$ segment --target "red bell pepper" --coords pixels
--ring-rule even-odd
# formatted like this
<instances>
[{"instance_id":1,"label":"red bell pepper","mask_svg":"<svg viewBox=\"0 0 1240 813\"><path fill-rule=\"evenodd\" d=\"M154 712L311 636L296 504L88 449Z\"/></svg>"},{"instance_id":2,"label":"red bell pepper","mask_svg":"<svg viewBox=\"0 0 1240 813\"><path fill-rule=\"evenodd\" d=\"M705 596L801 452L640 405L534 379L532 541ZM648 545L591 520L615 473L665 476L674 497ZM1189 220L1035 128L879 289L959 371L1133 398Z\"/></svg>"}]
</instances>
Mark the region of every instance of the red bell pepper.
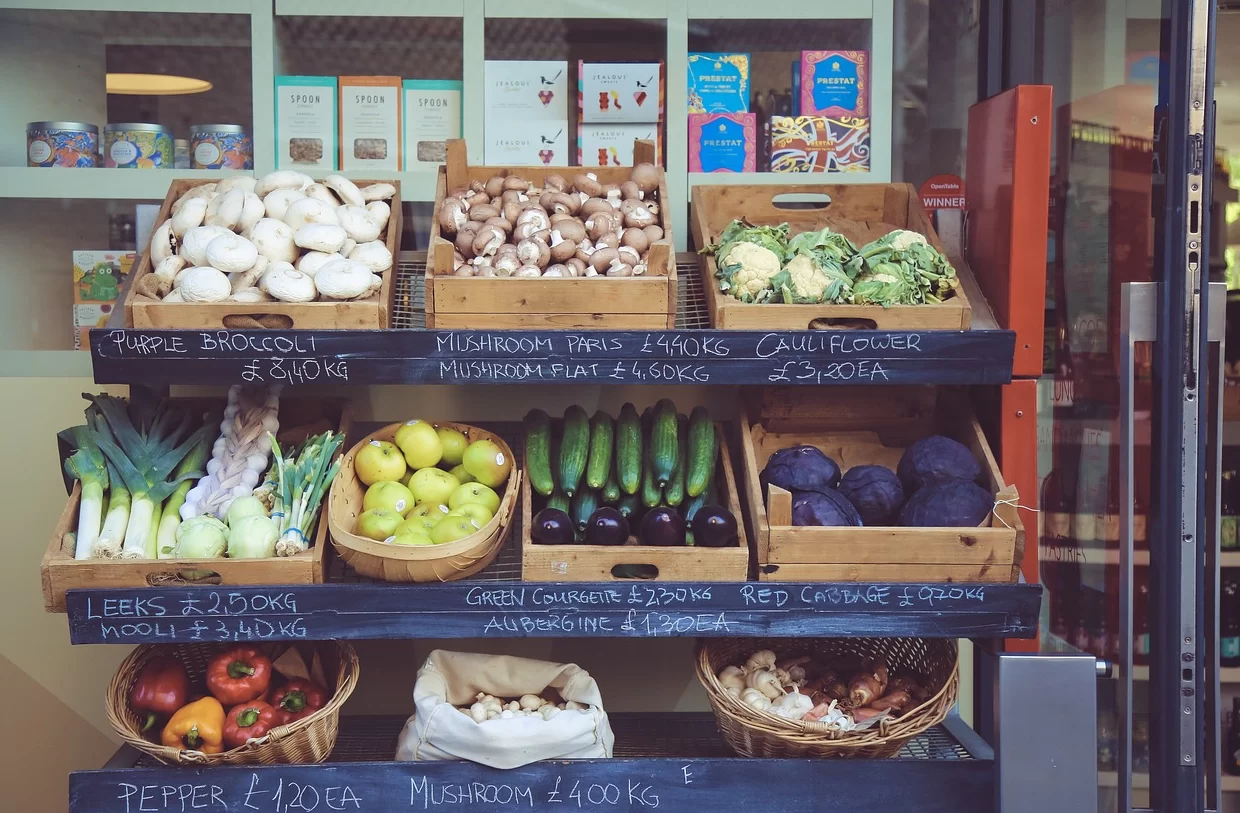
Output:
<instances>
[{"instance_id":1,"label":"red bell pepper","mask_svg":"<svg viewBox=\"0 0 1240 813\"><path fill-rule=\"evenodd\" d=\"M282 724L288 724L306 717L320 709L328 702L329 696L326 689L313 681L297 678L292 678L272 695L272 705L283 711Z\"/></svg>"},{"instance_id":2,"label":"red bell pepper","mask_svg":"<svg viewBox=\"0 0 1240 813\"><path fill-rule=\"evenodd\" d=\"M249 740L263 737L273 728L281 725L282 711L261 700L254 700L234 706L228 713L223 731L224 746L228 749L241 747Z\"/></svg>"},{"instance_id":3,"label":"red bell pepper","mask_svg":"<svg viewBox=\"0 0 1240 813\"><path fill-rule=\"evenodd\" d=\"M255 647L237 647L220 653L210 660L207 666L205 679L208 691L223 704L229 707L258 698L266 692L270 684L272 669L271 659Z\"/></svg>"},{"instance_id":4,"label":"red bell pepper","mask_svg":"<svg viewBox=\"0 0 1240 813\"><path fill-rule=\"evenodd\" d=\"M151 661L143 667L129 692L129 706L136 714L145 715L141 731L147 732L162 720L166 720L189 702L190 679L182 663L171 657L161 656Z\"/></svg>"}]
</instances>

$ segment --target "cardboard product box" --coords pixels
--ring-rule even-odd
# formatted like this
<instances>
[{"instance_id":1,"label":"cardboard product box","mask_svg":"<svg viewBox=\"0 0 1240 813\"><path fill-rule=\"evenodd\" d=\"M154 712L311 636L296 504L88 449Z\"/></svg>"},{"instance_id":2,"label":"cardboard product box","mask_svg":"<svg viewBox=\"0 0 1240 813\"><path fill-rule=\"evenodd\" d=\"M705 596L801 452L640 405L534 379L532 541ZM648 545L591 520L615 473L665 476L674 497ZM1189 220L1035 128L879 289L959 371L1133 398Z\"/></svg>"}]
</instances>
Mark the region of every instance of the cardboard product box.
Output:
<instances>
[{"instance_id":1,"label":"cardboard product box","mask_svg":"<svg viewBox=\"0 0 1240 813\"><path fill-rule=\"evenodd\" d=\"M868 172L870 168L870 127L868 118L838 118L822 116L802 116L794 117L772 116L770 134L771 172Z\"/></svg>"},{"instance_id":2,"label":"cardboard product box","mask_svg":"<svg viewBox=\"0 0 1240 813\"><path fill-rule=\"evenodd\" d=\"M405 169L433 168L446 161L446 140L462 137L462 82L449 80L405 80L403 84L404 138Z\"/></svg>"},{"instance_id":3,"label":"cardboard product box","mask_svg":"<svg viewBox=\"0 0 1240 813\"><path fill-rule=\"evenodd\" d=\"M74 292L74 303L112 303L119 298L120 291L136 260L138 254L132 251L80 250L72 253Z\"/></svg>"},{"instance_id":4,"label":"cardboard product box","mask_svg":"<svg viewBox=\"0 0 1240 813\"><path fill-rule=\"evenodd\" d=\"M699 113L689 115L689 172L755 172L757 147L756 113Z\"/></svg>"},{"instance_id":5,"label":"cardboard product box","mask_svg":"<svg viewBox=\"0 0 1240 813\"><path fill-rule=\"evenodd\" d=\"M569 164L568 125L567 120L553 121L515 122L505 124L487 123L485 131L483 164L502 166L565 166Z\"/></svg>"},{"instance_id":6,"label":"cardboard product box","mask_svg":"<svg viewBox=\"0 0 1240 813\"><path fill-rule=\"evenodd\" d=\"M361 169L398 171L403 168L401 149L401 103L402 81L400 77L388 76L340 76L339 80L340 152L340 170L357 170Z\"/></svg>"},{"instance_id":7,"label":"cardboard product box","mask_svg":"<svg viewBox=\"0 0 1240 813\"><path fill-rule=\"evenodd\" d=\"M870 102L869 53L865 51L802 51L800 78L801 95L800 114L804 116L824 115L839 117L870 117Z\"/></svg>"},{"instance_id":8,"label":"cardboard product box","mask_svg":"<svg viewBox=\"0 0 1240 813\"><path fill-rule=\"evenodd\" d=\"M338 132L338 84L335 76L277 76L275 81L276 105L276 164L279 169L291 168L310 173L337 170L339 157Z\"/></svg>"},{"instance_id":9,"label":"cardboard product box","mask_svg":"<svg viewBox=\"0 0 1240 813\"><path fill-rule=\"evenodd\" d=\"M652 140L656 145L656 163L662 164L661 131L659 123L639 124L579 124L578 132L577 164L584 167L615 166L633 166L633 148L635 140Z\"/></svg>"},{"instance_id":10,"label":"cardboard product box","mask_svg":"<svg viewBox=\"0 0 1240 813\"><path fill-rule=\"evenodd\" d=\"M88 334L90 330L105 327L116 303L101 303L97 304L74 304L73 311L74 350L90 350Z\"/></svg>"},{"instance_id":11,"label":"cardboard product box","mask_svg":"<svg viewBox=\"0 0 1240 813\"><path fill-rule=\"evenodd\" d=\"M578 87L579 121L589 123L645 123L662 121L664 104L664 80L663 63L587 63L579 60Z\"/></svg>"},{"instance_id":12,"label":"cardboard product box","mask_svg":"<svg viewBox=\"0 0 1240 813\"><path fill-rule=\"evenodd\" d=\"M564 61L515 61L487 60L484 64L484 94L485 120L487 124L505 125L532 122L566 122L568 118L568 63Z\"/></svg>"},{"instance_id":13,"label":"cardboard product box","mask_svg":"<svg viewBox=\"0 0 1240 813\"><path fill-rule=\"evenodd\" d=\"M688 113L749 113L750 91L750 53L715 53L688 53Z\"/></svg>"}]
</instances>

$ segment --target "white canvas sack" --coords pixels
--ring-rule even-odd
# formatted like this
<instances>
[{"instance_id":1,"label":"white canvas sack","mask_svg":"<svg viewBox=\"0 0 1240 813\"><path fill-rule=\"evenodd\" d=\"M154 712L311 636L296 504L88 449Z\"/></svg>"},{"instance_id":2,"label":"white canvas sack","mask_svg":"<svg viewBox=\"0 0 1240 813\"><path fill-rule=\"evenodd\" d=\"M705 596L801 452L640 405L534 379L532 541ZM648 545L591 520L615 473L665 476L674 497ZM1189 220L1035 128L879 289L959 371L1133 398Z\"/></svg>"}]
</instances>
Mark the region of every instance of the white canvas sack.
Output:
<instances>
[{"instance_id":1,"label":"white canvas sack","mask_svg":"<svg viewBox=\"0 0 1240 813\"><path fill-rule=\"evenodd\" d=\"M468 760L496 768L511 769L542 760L611 758L615 741L594 679L581 667L524 658L434 650L418 673L414 689L415 714L410 717L400 736L396 759L402 761ZM539 715L490 720L479 723L457 709L474 704L479 691L503 699L517 699L528 693L554 700L550 688L566 700L587 705L587 710L563 710L547 721Z\"/></svg>"}]
</instances>

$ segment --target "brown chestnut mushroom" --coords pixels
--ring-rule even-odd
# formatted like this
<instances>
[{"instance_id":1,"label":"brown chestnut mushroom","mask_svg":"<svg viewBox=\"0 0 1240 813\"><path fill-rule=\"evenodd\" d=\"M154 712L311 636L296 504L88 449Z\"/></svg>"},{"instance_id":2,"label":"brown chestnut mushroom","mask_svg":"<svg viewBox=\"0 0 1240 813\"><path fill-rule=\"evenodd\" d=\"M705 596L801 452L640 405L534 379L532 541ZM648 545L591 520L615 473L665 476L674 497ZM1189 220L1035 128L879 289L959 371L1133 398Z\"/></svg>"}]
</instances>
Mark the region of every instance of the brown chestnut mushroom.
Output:
<instances>
[{"instance_id":1,"label":"brown chestnut mushroom","mask_svg":"<svg viewBox=\"0 0 1240 813\"><path fill-rule=\"evenodd\" d=\"M534 224L537 230L549 228L550 222L548 215L541 207L536 206L532 208L526 208L519 214L516 225L519 226L525 223L530 223Z\"/></svg>"},{"instance_id":2,"label":"brown chestnut mushroom","mask_svg":"<svg viewBox=\"0 0 1240 813\"><path fill-rule=\"evenodd\" d=\"M499 247L505 243L506 235L502 230L495 226L488 225L481 227L473 241L473 249L475 257L484 257L493 256Z\"/></svg>"},{"instance_id":3,"label":"brown chestnut mushroom","mask_svg":"<svg viewBox=\"0 0 1240 813\"><path fill-rule=\"evenodd\" d=\"M621 196L625 199L632 199L641 200L645 194L640 188L635 181L629 180L620 185Z\"/></svg>"},{"instance_id":4,"label":"brown chestnut mushroom","mask_svg":"<svg viewBox=\"0 0 1240 813\"><path fill-rule=\"evenodd\" d=\"M510 175L503 180L502 189L506 191L511 190L520 192L524 192L530 188L530 183L526 180L517 176Z\"/></svg>"},{"instance_id":5,"label":"brown chestnut mushroom","mask_svg":"<svg viewBox=\"0 0 1240 813\"><path fill-rule=\"evenodd\" d=\"M476 193L485 191L485 183L479 180L471 181L469 187L471 191Z\"/></svg>"},{"instance_id":6,"label":"brown chestnut mushroom","mask_svg":"<svg viewBox=\"0 0 1240 813\"><path fill-rule=\"evenodd\" d=\"M544 190L537 198L540 207L549 212L553 212L553 198L558 192L554 190Z\"/></svg>"},{"instance_id":7,"label":"brown chestnut mushroom","mask_svg":"<svg viewBox=\"0 0 1240 813\"><path fill-rule=\"evenodd\" d=\"M599 212L614 213L615 209L605 199L599 198L589 198L582 203L577 211L577 215L583 219L587 219L592 215Z\"/></svg>"},{"instance_id":8,"label":"brown chestnut mushroom","mask_svg":"<svg viewBox=\"0 0 1240 813\"><path fill-rule=\"evenodd\" d=\"M664 235L663 229L657 225L650 225L641 229L651 244L652 243L663 239Z\"/></svg>"},{"instance_id":9,"label":"brown chestnut mushroom","mask_svg":"<svg viewBox=\"0 0 1240 813\"><path fill-rule=\"evenodd\" d=\"M550 251L551 259L555 262L562 262L576 255L577 247L576 242L564 238L560 232L556 230L552 230L550 236Z\"/></svg>"},{"instance_id":10,"label":"brown chestnut mushroom","mask_svg":"<svg viewBox=\"0 0 1240 813\"><path fill-rule=\"evenodd\" d=\"M624 215L623 222L625 227L643 228L654 223L655 218L645 206L639 205Z\"/></svg>"},{"instance_id":11,"label":"brown chestnut mushroom","mask_svg":"<svg viewBox=\"0 0 1240 813\"><path fill-rule=\"evenodd\" d=\"M475 267L469 264L464 264L453 271L453 276L462 277L471 277L475 276Z\"/></svg>"},{"instance_id":12,"label":"brown chestnut mushroom","mask_svg":"<svg viewBox=\"0 0 1240 813\"><path fill-rule=\"evenodd\" d=\"M551 174L546 176L543 181L543 186L548 189L558 191L565 191L568 187L567 181L560 174Z\"/></svg>"},{"instance_id":13,"label":"brown chestnut mushroom","mask_svg":"<svg viewBox=\"0 0 1240 813\"><path fill-rule=\"evenodd\" d=\"M530 265L523 265L512 275L515 277L533 278L542 276L542 270L538 266Z\"/></svg>"},{"instance_id":14,"label":"brown chestnut mushroom","mask_svg":"<svg viewBox=\"0 0 1240 813\"><path fill-rule=\"evenodd\" d=\"M632 266L617 260L608 266L604 274L609 277L630 277L634 275Z\"/></svg>"},{"instance_id":15,"label":"brown chestnut mushroom","mask_svg":"<svg viewBox=\"0 0 1240 813\"><path fill-rule=\"evenodd\" d=\"M505 177L500 175L494 175L484 183L484 191L493 198L501 195L504 189Z\"/></svg>"},{"instance_id":16,"label":"brown chestnut mushroom","mask_svg":"<svg viewBox=\"0 0 1240 813\"><path fill-rule=\"evenodd\" d=\"M568 278L572 276L567 267L561 264L555 264L548 267L543 273L543 278Z\"/></svg>"},{"instance_id":17,"label":"brown chestnut mushroom","mask_svg":"<svg viewBox=\"0 0 1240 813\"><path fill-rule=\"evenodd\" d=\"M522 263L516 257L514 245L514 252L510 254L498 254L494 260L493 265L496 276L507 277L513 276L520 267Z\"/></svg>"},{"instance_id":18,"label":"brown chestnut mushroom","mask_svg":"<svg viewBox=\"0 0 1240 813\"><path fill-rule=\"evenodd\" d=\"M642 229L634 228L626 228L623 232L621 238L621 242L623 246L631 247L640 255L644 255L649 248L650 240Z\"/></svg>"},{"instance_id":19,"label":"brown chestnut mushroom","mask_svg":"<svg viewBox=\"0 0 1240 813\"><path fill-rule=\"evenodd\" d=\"M636 266L641 260L641 256L635 249L630 246L625 246L621 245L618 250L621 261L631 266Z\"/></svg>"},{"instance_id":20,"label":"brown chestnut mushroom","mask_svg":"<svg viewBox=\"0 0 1240 813\"><path fill-rule=\"evenodd\" d=\"M579 222L577 218L565 212L554 212L549 215L551 227L553 230L557 228L558 224L565 222Z\"/></svg>"},{"instance_id":21,"label":"brown chestnut mushroom","mask_svg":"<svg viewBox=\"0 0 1240 813\"><path fill-rule=\"evenodd\" d=\"M504 216L499 216L488 219L484 224L486 226L494 226L502 230L507 236L512 230L513 226Z\"/></svg>"},{"instance_id":22,"label":"brown chestnut mushroom","mask_svg":"<svg viewBox=\"0 0 1240 813\"><path fill-rule=\"evenodd\" d=\"M520 242L517 246L517 259L524 265L534 265L540 268L545 268L551 261L551 252L549 246L540 240L528 239Z\"/></svg>"},{"instance_id":23,"label":"brown chestnut mushroom","mask_svg":"<svg viewBox=\"0 0 1240 813\"><path fill-rule=\"evenodd\" d=\"M518 241L531 238L539 229L537 223L527 220L523 222L519 220L512 233L513 239Z\"/></svg>"},{"instance_id":24,"label":"brown chestnut mushroom","mask_svg":"<svg viewBox=\"0 0 1240 813\"><path fill-rule=\"evenodd\" d=\"M445 199L440 208L438 220L441 232L448 235L454 235L469 219L467 215L467 207L462 199L451 197Z\"/></svg>"},{"instance_id":25,"label":"brown chestnut mushroom","mask_svg":"<svg viewBox=\"0 0 1240 813\"><path fill-rule=\"evenodd\" d=\"M612 231L602 235L595 241L596 248L618 248L621 244L621 240L620 233L616 231Z\"/></svg>"},{"instance_id":26,"label":"brown chestnut mushroom","mask_svg":"<svg viewBox=\"0 0 1240 813\"><path fill-rule=\"evenodd\" d=\"M602 273L606 271L613 261L619 261L619 253L617 248L604 248L594 251L590 258L589 263L597 272Z\"/></svg>"},{"instance_id":27,"label":"brown chestnut mushroom","mask_svg":"<svg viewBox=\"0 0 1240 813\"><path fill-rule=\"evenodd\" d=\"M592 242L588 238L578 242L577 252L575 258L587 265L591 264L592 257L596 250Z\"/></svg>"},{"instance_id":28,"label":"brown chestnut mushroom","mask_svg":"<svg viewBox=\"0 0 1240 813\"><path fill-rule=\"evenodd\" d=\"M587 238L587 231L583 223L575 217L557 222L553 221L553 229L559 231L561 235L564 239L579 242Z\"/></svg>"},{"instance_id":29,"label":"brown chestnut mushroom","mask_svg":"<svg viewBox=\"0 0 1240 813\"><path fill-rule=\"evenodd\" d=\"M546 207L548 212L561 212L576 215L579 211L581 207L581 202L579 197L564 193L554 193L550 199L550 205Z\"/></svg>"},{"instance_id":30,"label":"brown chestnut mushroom","mask_svg":"<svg viewBox=\"0 0 1240 813\"><path fill-rule=\"evenodd\" d=\"M522 210L522 203L514 199L506 202L502 208L502 216L509 221L511 225L515 225Z\"/></svg>"},{"instance_id":31,"label":"brown chestnut mushroom","mask_svg":"<svg viewBox=\"0 0 1240 813\"><path fill-rule=\"evenodd\" d=\"M648 195L653 192L658 188L660 180L660 174L658 168L648 162L635 165L631 173L630 178L637 185L640 190Z\"/></svg>"},{"instance_id":32,"label":"brown chestnut mushroom","mask_svg":"<svg viewBox=\"0 0 1240 813\"><path fill-rule=\"evenodd\" d=\"M474 257L473 242L477 232L476 230L462 230L457 233L456 239L454 244L456 249L466 260Z\"/></svg>"},{"instance_id":33,"label":"brown chestnut mushroom","mask_svg":"<svg viewBox=\"0 0 1240 813\"><path fill-rule=\"evenodd\" d=\"M470 194L472 193L472 190L466 187L457 187L447 193L446 197L454 197L464 199Z\"/></svg>"},{"instance_id":34,"label":"brown chestnut mushroom","mask_svg":"<svg viewBox=\"0 0 1240 813\"><path fill-rule=\"evenodd\" d=\"M597 242L603 235L613 232L620 226L620 221L616 216L609 212L597 212L585 221L585 226L588 236L593 240Z\"/></svg>"},{"instance_id":35,"label":"brown chestnut mushroom","mask_svg":"<svg viewBox=\"0 0 1240 813\"><path fill-rule=\"evenodd\" d=\"M574 188L578 191L586 194L591 197L601 197L604 193L604 187L593 173L583 173L574 177Z\"/></svg>"},{"instance_id":36,"label":"brown chestnut mushroom","mask_svg":"<svg viewBox=\"0 0 1240 813\"><path fill-rule=\"evenodd\" d=\"M589 266L584 261L577 257L567 259L564 264L569 268L572 276L577 277L581 277L585 276L586 271Z\"/></svg>"},{"instance_id":37,"label":"brown chestnut mushroom","mask_svg":"<svg viewBox=\"0 0 1240 813\"><path fill-rule=\"evenodd\" d=\"M470 207L468 215L470 220L480 223L484 223L491 218L499 216L500 212L498 208L488 202L475 204Z\"/></svg>"}]
</instances>

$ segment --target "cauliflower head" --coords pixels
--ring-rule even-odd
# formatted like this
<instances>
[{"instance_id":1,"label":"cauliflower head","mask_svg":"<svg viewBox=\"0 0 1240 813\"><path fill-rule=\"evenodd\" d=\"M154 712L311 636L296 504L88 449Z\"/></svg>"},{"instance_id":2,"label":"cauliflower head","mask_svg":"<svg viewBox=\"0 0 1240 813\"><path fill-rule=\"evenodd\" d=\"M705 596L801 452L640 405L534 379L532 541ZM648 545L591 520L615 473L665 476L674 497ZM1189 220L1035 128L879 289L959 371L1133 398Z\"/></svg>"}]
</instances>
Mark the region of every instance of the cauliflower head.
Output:
<instances>
[{"instance_id":1,"label":"cauliflower head","mask_svg":"<svg viewBox=\"0 0 1240 813\"><path fill-rule=\"evenodd\" d=\"M751 242L734 242L721 258L721 269L725 274L720 288L739 300L749 302L764 301L773 294L772 278L781 273L781 262L779 256L769 248Z\"/></svg>"},{"instance_id":2,"label":"cauliflower head","mask_svg":"<svg viewBox=\"0 0 1240 813\"><path fill-rule=\"evenodd\" d=\"M775 282L781 290L784 303L813 304L824 302L847 303L852 301L851 283L843 271L829 263L820 261L809 253L799 253L791 259Z\"/></svg>"},{"instance_id":3,"label":"cauliflower head","mask_svg":"<svg viewBox=\"0 0 1240 813\"><path fill-rule=\"evenodd\" d=\"M897 229L884 236L881 240L875 242L882 242L888 247L897 251L903 251L914 245L928 245L927 241L924 235L914 231L901 229Z\"/></svg>"}]
</instances>

